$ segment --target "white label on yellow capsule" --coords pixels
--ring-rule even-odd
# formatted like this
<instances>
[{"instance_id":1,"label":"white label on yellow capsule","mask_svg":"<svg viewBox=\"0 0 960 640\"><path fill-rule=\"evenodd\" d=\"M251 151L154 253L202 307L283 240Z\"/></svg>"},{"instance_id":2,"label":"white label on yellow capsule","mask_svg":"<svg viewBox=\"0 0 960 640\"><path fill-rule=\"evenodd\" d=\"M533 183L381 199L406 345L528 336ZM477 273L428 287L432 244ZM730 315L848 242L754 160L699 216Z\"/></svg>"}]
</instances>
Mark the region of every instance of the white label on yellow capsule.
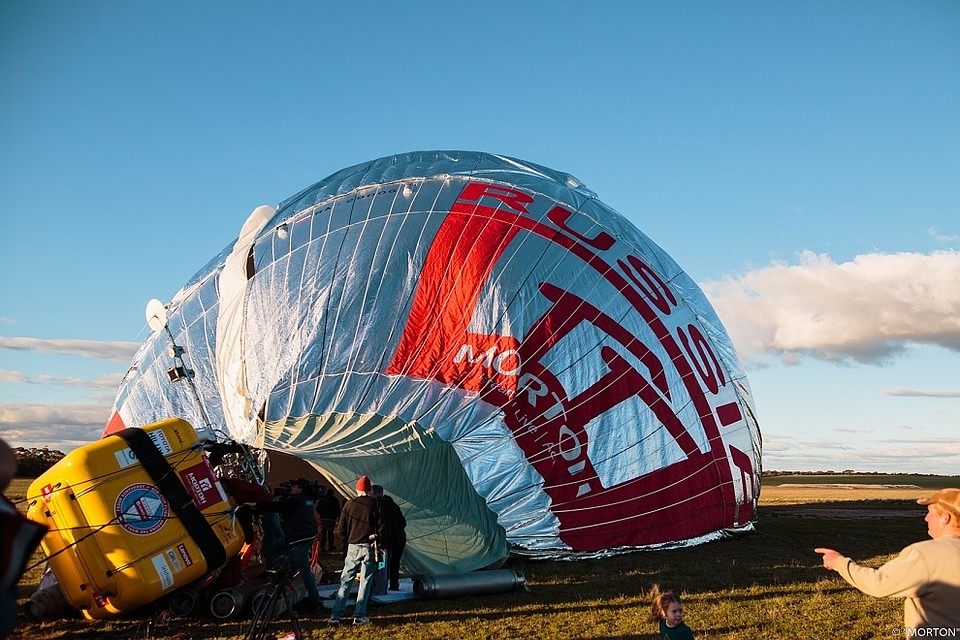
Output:
<instances>
[{"instance_id":1,"label":"white label on yellow capsule","mask_svg":"<svg viewBox=\"0 0 960 640\"><path fill-rule=\"evenodd\" d=\"M174 584L174 576L163 554L152 557L152 562L157 572L164 590L171 588Z\"/></svg>"},{"instance_id":2,"label":"white label on yellow capsule","mask_svg":"<svg viewBox=\"0 0 960 640\"><path fill-rule=\"evenodd\" d=\"M161 454L165 456L173 452L173 449L164 433L160 428L152 431L148 432L148 436ZM125 449L115 452L115 456L121 469L139 463L136 455L129 447Z\"/></svg>"},{"instance_id":3,"label":"white label on yellow capsule","mask_svg":"<svg viewBox=\"0 0 960 640\"><path fill-rule=\"evenodd\" d=\"M174 572L179 572L183 570L183 566L180 560L178 553L172 548L165 550L166 557L172 567Z\"/></svg>"}]
</instances>

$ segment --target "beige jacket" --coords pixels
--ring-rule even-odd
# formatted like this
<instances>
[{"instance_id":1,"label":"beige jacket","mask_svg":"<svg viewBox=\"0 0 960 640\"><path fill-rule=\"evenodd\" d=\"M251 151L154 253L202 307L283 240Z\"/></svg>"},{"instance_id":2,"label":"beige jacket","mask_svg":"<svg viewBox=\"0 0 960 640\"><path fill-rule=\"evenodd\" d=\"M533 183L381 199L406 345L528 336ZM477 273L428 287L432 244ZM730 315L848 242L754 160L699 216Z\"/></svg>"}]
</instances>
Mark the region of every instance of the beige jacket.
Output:
<instances>
[{"instance_id":1,"label":"beige jacket","mask_svg":"<svg viewBox=\"0 0 960 640\"><path fill-rule=\"evenodd\" d=\"M866 594L877 597L897 597L906 598L904 605L904 620L905 634L916 628L936 628L957 629L960 634L960 536L944 536L913 544L903 549L898 557L875 569L860 566L848 558L839 558L834 567L848 583Z\"/></svg>"}]
</instances>

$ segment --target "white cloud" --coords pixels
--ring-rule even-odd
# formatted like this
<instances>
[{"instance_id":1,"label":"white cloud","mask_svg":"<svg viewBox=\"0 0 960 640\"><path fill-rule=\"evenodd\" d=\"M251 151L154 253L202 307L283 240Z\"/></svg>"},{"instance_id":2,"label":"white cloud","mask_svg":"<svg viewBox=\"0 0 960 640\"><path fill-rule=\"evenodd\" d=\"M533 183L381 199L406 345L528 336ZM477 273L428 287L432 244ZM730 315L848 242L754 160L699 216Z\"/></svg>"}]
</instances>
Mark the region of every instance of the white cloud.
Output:
<instances>
[{"instance_id":1,"label":"white cloud","mask_svg":"<svg viewBox=\"0 0 960 640\"><path fill-rule=\"evenodd\" d=\"M941 233L937 228L931 227L926 230L927 232L935 241L946 244L951 244L960 240L960 235L954 234L949 234Z\"/></svg>"},{"instance_id":2,"label":"white cloud","mask_svg":"<svg viewBox=\"0 0 960 640\"><path fill-rule=\"evenodd\" d=\"M66 453L79 446L99 439L110 415L112 407L110 402L100 403L88 403L43 404L9 403L0 403L0 436L13 447L46 447Z\"/></svg>"},{"instance_id":3,"label":"white cloud","mask_svg":"<svg viewBox=\"0 0 960 640\"><path fill-rule=\"evenodd\" d=\"M909 444L912 445L920 444L925 445L948 444L953 446L960 447L960 443L955 436L922 436L910 438L887 438L876 441L876 444L891 445Z\"/></svg>"},{"instance_id":4,"label":"white cloud","mask_svg":"<svg viewBox=\"0 0 960 640\"><path fill-rule=\"evenodd\" d=\"M28 378L23 374L16 371L0 370L0 383L24 383L29 382Z\"/></svg>"},{"instance_id":5,"label":"white cloud","mask_svg":"<svg viewBox=\"0 0 960 640\"><path fill-rule=\"evenodd\" d=\"M960 390L925 390L911 389L896 388L883 391L884 395L892 396L913 397L948 398L956 398L960 397Z\"/></svg>"},{"instance_id":6,"label":"white cloud","mask_svg":"<svg viewBox=\"0 0 960 640\"><path fill-rule=\"evenodd\" d=\"M90 379L85 379L74 377L66 377L41 374L30 376L18 371L0 370L0 383L33 384L57 385L75 388L98 390L108 390L114 392L118 389L125 374L121 372L105 375Z\"/></svg>"},{"instance_id":7,"label":"white cloud","mask_svg":"<svg viewBox=\"0 0 960 640\"><path fill-rule=\"evenodd\" d=\"M754 365L777 357L787 363L797 363L806 356L833 361L883 362L895 356L912 344L930 344L960 352L960 251L946 250L927 254L909 253L860 255L850 262L836 263L827 256L804 252L798 265L776 263L738 276L702 283L703 288L728 330L743 360Z\"/></svg>"},{"instance_id":8,"label":"white cloud","mask_svg":"<svg viewBox=\"0 0 960 640\"><path fill-rule=\"evenodd\" d=\"M119 387L125 374L123 372L119 372L90 379L84 379L73 377L61 377L45 375L37 376L38 381L45 383L61 384L68 387L116 391Z\"/></svg>"},{"instance_id":9,"label":"white cloud","mask_svg":"<svg viewBox=\"0 0 960 640\"><path fill-rule=\"evenodd\" d=\"M879 439L861 438L846 440L841 437L836 439L798 440L792 437L768 434L764 441L763 458L763 468L770 470L844 470L916 473L955 474L960 465L960 444L955 437L938 436L892 439Z\"/></svg>"},{"instance_id":10,"label":"white cloud","mask_svg":"<svg viewBox=\"0 0 960 640\"><path fill-rule=\"evenodd\" d=\"M21 337L0 337L0 349L8 349L22 351L29 351L62 355L71 355L80 357L129 363L140 346L140 343L119 341L104 341L65 339L41 339Z\"/></svg>"},{"instance_id":11,"label":"white cloud","mask_svg":"<svg viewBox=\"0 0 960 640\"><path fill-rule=\"evenodd\" d=\"M782 440L778 441L765 441L763 444L763 450L764 456L766 459L767 454L775 452L784 452L792 450L794 446L785 441Z\"/></svg>"},{"instance_id":12,"label":"white cloud","mask_svg":"<svg viewBox=\"0 0 960 640\"><path fill-rule=\"evenodd\" d=\"M11 318L3 316L0 316L0 324L11 325L16 324L15 320Z\"/></svg>"},{"instance_id":13,"label":"white cloud","mask_svg":"<svg viewBox=\"0 0 960 640\"><path fill-rule=\"evenodd\" d=\"M0 426L7 427L13 425L29 428L40 426L46 423L57 423L75 425L82 425L97 422L105 424L109 416L111 407L103 404L83 402L83 403L48 404L32 403L0 403Z\"/></svg>"}]
</instances>

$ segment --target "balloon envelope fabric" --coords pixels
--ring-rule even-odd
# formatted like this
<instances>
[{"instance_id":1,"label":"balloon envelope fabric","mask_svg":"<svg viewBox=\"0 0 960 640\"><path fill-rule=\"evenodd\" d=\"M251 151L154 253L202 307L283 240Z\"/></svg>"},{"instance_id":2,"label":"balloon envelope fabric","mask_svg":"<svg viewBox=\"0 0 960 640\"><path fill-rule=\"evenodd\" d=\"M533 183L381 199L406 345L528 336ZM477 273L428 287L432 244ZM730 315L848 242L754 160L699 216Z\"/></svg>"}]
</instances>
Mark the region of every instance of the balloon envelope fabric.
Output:
<instances>
[{"instance_id":1,"label":"balloon envelope fabric","mask_svg":"<svg viewBox=\"0 0 960 640\"><path fill-rule=\"evenodd\" d=\"M107 432L178 416L257 447L290 453L315 465L344 495L352 495L357 477L367 474L402 506L408 523L405 569L414 574L461 572L499 564L512 552L538 556L591 556L631 549L694 544L753 529L761 465L760 433L749 386L723 325L699 288L661 248L569 174L504 156L478 152L432 151L391 156L342 170L279 204L255 209L233 242L184 286L167 306L167 327L146 339L121 386ZM171 340L183 347L196 392L169 377Z\"/></svg>"}]
</instances>

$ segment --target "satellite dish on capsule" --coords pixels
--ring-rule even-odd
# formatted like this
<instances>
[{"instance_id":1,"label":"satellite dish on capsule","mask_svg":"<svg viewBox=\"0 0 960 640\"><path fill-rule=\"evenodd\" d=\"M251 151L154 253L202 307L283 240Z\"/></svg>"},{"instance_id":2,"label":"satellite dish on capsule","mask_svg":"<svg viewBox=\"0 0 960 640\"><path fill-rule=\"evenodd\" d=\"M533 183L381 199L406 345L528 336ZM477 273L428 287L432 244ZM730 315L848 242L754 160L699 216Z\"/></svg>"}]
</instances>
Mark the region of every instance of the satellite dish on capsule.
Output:
<instances>
[{"instance_id":1,"label":"satellite dish on capsule","mask_svg":"<svg viewBox=\"0 0 960 640\"><path fill-rule=\"evenodd\" d=\"M162 331L167 324L167 313L165 305L159 300L154 298L148 301L145 311L145 315L148 326L154 331Z\"/></svg>"}]
</instances>

